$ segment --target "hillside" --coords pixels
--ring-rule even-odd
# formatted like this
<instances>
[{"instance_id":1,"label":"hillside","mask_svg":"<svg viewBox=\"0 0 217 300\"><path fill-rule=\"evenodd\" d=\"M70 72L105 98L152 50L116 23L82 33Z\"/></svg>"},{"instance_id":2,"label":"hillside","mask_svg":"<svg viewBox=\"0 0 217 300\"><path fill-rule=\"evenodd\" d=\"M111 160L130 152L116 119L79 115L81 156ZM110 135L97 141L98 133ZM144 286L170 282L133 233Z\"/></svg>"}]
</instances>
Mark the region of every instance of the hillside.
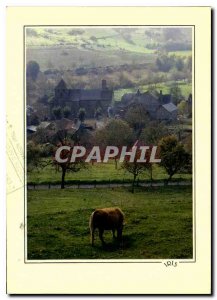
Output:
<instances>
[{"instance_id":1,"label":"hillside","mask_svg":"<svg viewBox=\"0 0 217 300\"><path fill-rule=\"evenodd\" d=\"M102 48L107 48L113 50L122 50L141 53L148 52L153 52L153 50L157 50L164 49L169 51L190 50L191 48L191 28L151 28L147 27L139 28L132 28L127 27L123 28L115 27L117 28L101 27L94 28L74 27L59 28L53 27L38 27L34 28L26 28L27 38L27 46L46 46L69 45L81 49L87 49L98 50Z\"/></svg>"},{"instance_id":2,"label":"hillside","mask_svg":"<svg viewBox=\"0 0 217 300\"><path fill-rule=\"evenodd\" d=\"M95 28L73 27L60 28L54 27L35 27L26 29L27 62L30 60L35 60L39 62L42 70L50 68L59 68L66 69L66 66L71 68L81 66L99 66L120 64L129 63L146 63L153 60L158 52L166 51L181 56L191 55L191 28L151 28L147 27L139 28L119 28L99 27Z\"/></svg>"}]
</instances>

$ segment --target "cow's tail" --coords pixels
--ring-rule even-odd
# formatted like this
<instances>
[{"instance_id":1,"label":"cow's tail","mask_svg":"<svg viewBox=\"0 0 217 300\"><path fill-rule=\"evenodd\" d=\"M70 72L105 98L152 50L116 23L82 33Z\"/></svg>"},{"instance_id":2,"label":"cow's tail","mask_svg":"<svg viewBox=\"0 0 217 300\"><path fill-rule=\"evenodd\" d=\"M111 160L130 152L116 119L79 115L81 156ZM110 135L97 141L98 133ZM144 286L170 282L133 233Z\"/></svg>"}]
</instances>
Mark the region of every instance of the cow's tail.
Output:
<instances>
[{"instance_id":1,"label":"cow's tail","mask_svg":"<svg viewBox=\"0 0 217 300\"><path fill-rule=\"evenodd\" d=\"M89 223L90 235L90 240L92 247L94 244L94 232L95 230L93 222L94 214L96 212L93 212L90 217Z\"/></svg>"}]
</instances>

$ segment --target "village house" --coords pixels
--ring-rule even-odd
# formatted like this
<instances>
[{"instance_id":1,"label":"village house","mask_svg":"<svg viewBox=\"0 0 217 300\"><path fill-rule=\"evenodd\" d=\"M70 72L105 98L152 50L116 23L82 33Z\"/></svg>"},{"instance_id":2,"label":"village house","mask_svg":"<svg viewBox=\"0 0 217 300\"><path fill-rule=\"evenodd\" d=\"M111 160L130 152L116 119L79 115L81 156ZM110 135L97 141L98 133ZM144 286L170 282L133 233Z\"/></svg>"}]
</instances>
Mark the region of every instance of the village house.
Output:
<instances>
[{"instance_id":1,"label":"village house","mask_svg":"<svg viewBox=\"0 0 217 300\"><path fill-rule=\"evenodd\" d=\"M159 94L157 91L148 91L141 93L138 89L137 93L130 93L124 94L120 102L116 102L115 106L115 110L116 114L121 114L119 115L124 116L127 111L131 106L135 106L137 104L142 105L145 109L151 120L155 120L168 121L173 121L177 119L177 107L173 104L171 95L167 94L163 95L161 90Z\"/></svg>"},{"instance_id":2,"label":"village house","mask_svg":"<svg viewBox=\"0 0 217 300\"><path fill-rule=\"evenodd\" d=\"M108 108L111 104L113 96L113 90L108 88L107 85L106 80L102 80L102 84L101 88L97 89L72 89L67 86L66 82L62 79L55 88L55 94L51 105L51 109L58 106L63 107L61 108L68 106L71 110L71 117L77 117L78 112L80 108L84 108L86 112L86 116L89 118L93 118L95 116L96 110L100 108L105 115Z\"/></svg>"}]
</instances>

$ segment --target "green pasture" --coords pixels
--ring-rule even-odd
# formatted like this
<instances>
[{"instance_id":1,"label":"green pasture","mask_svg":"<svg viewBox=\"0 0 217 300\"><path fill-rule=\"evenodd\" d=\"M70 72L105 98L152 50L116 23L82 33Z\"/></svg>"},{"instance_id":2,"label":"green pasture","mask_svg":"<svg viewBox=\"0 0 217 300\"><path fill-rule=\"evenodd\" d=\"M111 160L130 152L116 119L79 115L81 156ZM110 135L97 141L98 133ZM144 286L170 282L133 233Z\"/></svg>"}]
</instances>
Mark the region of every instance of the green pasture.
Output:
<instances>
[{"instance_id":1,"label":"green pasture","mask_svg":"<svg viewBox=\"0 0 217 300\"><path fill-rule=\"evenodd\" d=\"M74 260L79 259L188 259L192 258L192 192L191 187L160 187L147 189L137 188L133 194L126 188L80 190L75 189L65 190L36 190L27 192L27 243L28 259L32 260L45 259L70 259ZM106 207L112 207L117 206L121 208L125 214L125 225L123 233L123 242L120 244L112 240L112 233L109 231L105 232L104 237L106 244L105 248L102 246L97 233L94 248L90 244L90 240L88 223L90 215L95 208Z\"/></svg>"}]
</instances>

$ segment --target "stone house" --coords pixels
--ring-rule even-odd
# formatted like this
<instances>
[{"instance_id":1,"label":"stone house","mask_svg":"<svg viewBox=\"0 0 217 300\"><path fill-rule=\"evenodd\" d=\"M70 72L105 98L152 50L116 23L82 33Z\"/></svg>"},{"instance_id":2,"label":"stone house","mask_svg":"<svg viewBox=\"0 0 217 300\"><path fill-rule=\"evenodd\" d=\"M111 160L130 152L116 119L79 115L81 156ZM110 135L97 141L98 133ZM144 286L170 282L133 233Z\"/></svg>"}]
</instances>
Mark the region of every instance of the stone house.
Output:
<instances>
[{"instance_id":1,"label":"stone house","mask_svg":"<svg viewBox=\"0 0 217 300\"><path fill-rule=\"evenodd\" d=\"M172 102L172 98L170 94L165 94L164 96L161 90L159 94L157 91L147 91L143 93L141 93L138 89L137 93L130 93L123 95L121 101L116 103L115 106L115 110L116 114L120 114L123 117L126 112L130 106L137 104L142 105L145 109L151 120L162 120L169 121L176 120L177 118L177 107Z\"/></svg>"},{"instance_id":2,"label":"stone house","mask_svg":"<svg viewBox=\"0 0 217 300\"><path fill-rule=\"evenodd\" d=\"M100 108L105 115L108 108L111 104L113 96L113 90L107 87L106 80L102 80L102 84L101 88L97 89L73 89L69 88L63 79L62 79L55 88L55 94L53 99L51 108L58 106L62 107L68 106L71 110L71 117L77 117L78 112L80 108L84 108L86 111L86 116L89 118L93 118L97 109Z\"/></svg>"},{"instance_id":3,"label":"stone house","mask_svg":"<svg viewBox=\"0 0 217 300\"><path fill-rule=\"evenodd\" d=\"M177 119L177 108L171 101L170 103L164 104L159 107L156 112L156 118L157 120L166 121L172 121Z\"/></svg>"}]
</instances>

